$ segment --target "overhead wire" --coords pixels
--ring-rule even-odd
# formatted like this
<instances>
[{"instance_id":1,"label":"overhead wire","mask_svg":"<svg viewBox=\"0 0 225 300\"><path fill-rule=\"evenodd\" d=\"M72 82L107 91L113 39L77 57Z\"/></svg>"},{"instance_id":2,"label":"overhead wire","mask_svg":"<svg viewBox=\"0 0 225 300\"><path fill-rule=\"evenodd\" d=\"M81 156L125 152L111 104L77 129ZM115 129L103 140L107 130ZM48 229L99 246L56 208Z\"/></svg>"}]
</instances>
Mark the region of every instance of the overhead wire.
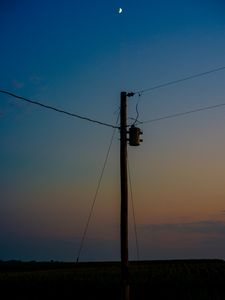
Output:
<instances>
[{"instance_id":1,"label":"overhead wire","mask_svg":"<svg viewBox=\"0 0 225 300\"><path fill-rule=\"evenodd\" d=\"M20 96L5 90L0 90L0 93L2 93L13 97L27 102L32 104L40 106L57 112L60 113L73 117L77 118L101 125L108 126L106 127L118 128L118 127L108 123L103 122L96 120L83 116L60 109L59 108L44 104L43 103Z\"/></svg>"},{"instance_id":2,"label":"overhead wire","mask_svg":"<svg viewBox=\"0 0 225 300\"><path fill-rule=\"evenodd\" d=\"M223 67L216 68L203 72L195 74L175 80L171 81L161 84L145 89L130 93L129 96L138 94L139 97L136 106L136 115L137 113L136 119L132 118L130 118L134 120L133 125L137 123L142 123L138 121L139 113L138 108L140 101L140 97L144 94L151 91L172 85L177 84L181 82L193 79L199 77L205 76L209 74L225 70L225 66L221 66ZM104 122L100 121L87 117L66 111L37 101L26 98L5 90L0 90L0 93L2 93L13 97L27 102L36 105L55 111L59 113L65 114L69 116L77 118L101 125L113 128L118 128L120 127ZM143 123L149 122L158 121L162 119L162 118L158 118L155 120L146 121ZM163 117L164 120L164 118L168 118L177 116L177 114L175 114L175 115ZM193 111L189 112L181 113L180 115L191 113ZM211 108L206 108L209 109Z\"/></svg>"},{"instance_id":3,"label":"overhead wire","mask_svg":"<svg viewBox=\"0 0 225 300\"><path fill-rule=\"evenodd\" d=\"M88 216L87 221L85 225L83 234L81 240L77 255L76 263L78 263L80 258L81 254L84 244L85 239L87 234L89 225L93 214L94 208L97 198L100 188L102 180L107 163L112 145L114 137L116 132L117 126L116 126L115 126L111 137L108 149L106 155L103 165L98 181L97 186L93 199L90 211ZM116 125L118 124L120 114L119 113L116 121Z\"/></svg>"},{"instance_id":4,"label":"overhead wire","mask_svg":"<svg viewBox=\"0 0 225 300\"><path fill-rule=\"evenodd\" d=\"M164 83L145 89L134 92L131 92L127 94L130 97L137 95L138 95L138 99L135 107L136 113L136 118L130 118L128 119L133 120L131 124L128 127L132 125L141 124L145 123L158 121L170 118L172 118L184 115L189 114L203 110L210 109L222 106L225 104L220 104L208 107L205 107L194 110L179 113L161 117L155 119L144 121L139 121L139 109L140 100L142 95L153 90L159 89L165 87L183 82L184 81L190 80L196 78L220 71L225 70L225 66L221 66L223 67L216 68L203 72L195 74L175 80Z\"/></svg>"},{"instance_id":5,"label":"overhead wire","mask_svg":"<svg viewBox=\"0 0 225 300\"><path fill-rule=\"evenodd\" d=\"M221 67L212 69L204 72L198 73L181 78L176 80L170 81L154 86L141 90L134 92L134 94L141 94L141 95L151 91L165 87L176 84L186 81L196 78L208 75L209 74L217 72L224 70L225 70L225 66L223 66Z\"/></svg>"},{"instance_id":6,"label":"overhead wire","mask_svg":"<svg viewBox=\"0 0 225 300\"><path fill-rule=\"evenodd\" d=\"M150 123L151 123L167 119L175 118L178 117L190 114L202 111L214 109L225 106L225 103L221 103L219 104L214 105L210 106L207 106L191 110L178 113L168 115L159 117L157 118L152 119L143 121L138 121L139 124Z\"/></svg>"},{"instance_id":7,"label":"overhead wire","mask_svg":"<svg viewBox=\"0 0 225 300\"><path fill-rule=\"evenodd\" d=\"M138 99L135 107L136 113L136 119L134 119L134 121L132 125L134 125L135 127L136 123L138 123L139 113L139 108L138 110L141 97L141 95L139 92L138 97Z\"/></svg>"}]
</instances>

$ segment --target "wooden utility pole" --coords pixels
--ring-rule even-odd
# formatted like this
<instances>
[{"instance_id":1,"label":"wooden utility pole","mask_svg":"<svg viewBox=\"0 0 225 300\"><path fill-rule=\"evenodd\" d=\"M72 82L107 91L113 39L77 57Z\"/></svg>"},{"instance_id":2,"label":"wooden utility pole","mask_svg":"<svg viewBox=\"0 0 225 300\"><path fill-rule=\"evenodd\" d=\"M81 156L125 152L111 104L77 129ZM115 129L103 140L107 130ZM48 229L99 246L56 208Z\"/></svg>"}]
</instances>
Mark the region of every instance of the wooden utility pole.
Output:
<instances>
[{"instance_id":1,"label":"wooden utility pole","mask_svg":"<svg viewBox=\"0 0 225 300\"><path fill-rule=\"evenodd\" d=\"M121 235L121 261L122 283L122 300L130 300L129 293L129 280L128 257L128 187L127 164L127 92L121 92L120 120L120 167L121 189L121 223L120 227Z\"/></svg>"},{"instance_id":2,"label":"wooden utility pole","mask_svg":"<svg viewBox=\"0 0 225 300\"><path fill-rule=\"evenodd\" d=\"M120 227L121 237L121 262L122 284L122 300L130 300L129 291L129 279L128 256L128 185L127 162L127 142L129 139L129 146L139 146L143 139L140 139L140 135L142 134L141 130L134 125L136 124L131 125L128 132L127 123L127 97L131 97L136 94L132 92L128 93L122 91L120 96L121 100L120 111L120 167L121 189L121 223ZM129 134L129 138L127 140L127 133Z\"/></svg>"}]
</instances>

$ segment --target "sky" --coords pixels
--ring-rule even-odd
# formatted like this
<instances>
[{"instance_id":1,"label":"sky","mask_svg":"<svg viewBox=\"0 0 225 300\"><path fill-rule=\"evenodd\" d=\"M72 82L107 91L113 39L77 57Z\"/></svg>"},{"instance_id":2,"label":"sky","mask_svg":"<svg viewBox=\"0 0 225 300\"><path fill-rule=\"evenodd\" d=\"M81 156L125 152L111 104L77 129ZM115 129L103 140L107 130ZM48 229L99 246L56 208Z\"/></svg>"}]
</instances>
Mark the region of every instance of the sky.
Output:
<instances>
[{"instance_id":1,"label":"sky","mask_svg":"<svg viewBox=\"0 0 225 300\"><path fill-rule=\"evenodd\" d=\"M105 1L75 0L53 1L1 0L0 5L0 89L52 106L100 121L115 125L119 110L121 91L138 91L209 70L225 66L225 2L218 0L173 0ZM113 132L112 128L67 116L0 94L0 259L75 261ZM128 147L128 152L140 258L144 260L164 259L215 258L225 259L225 190L224 186L225 170L225 106L188 115L156 122L140 124L143 135L143 143L138 147ZM106 167L80 258L81 261L120 260L120 189L119 166L119 131L116 130ZM203 107L224 103L224 87L225 71L221 71L145 93L128 98L128 118L136 118L135 107L138 101L139 122ZM129 198L129 256L131 260L136 259L134 227L131 200ZM121 6L123 13L117 13Z\"/></svg>"}]
</instances>

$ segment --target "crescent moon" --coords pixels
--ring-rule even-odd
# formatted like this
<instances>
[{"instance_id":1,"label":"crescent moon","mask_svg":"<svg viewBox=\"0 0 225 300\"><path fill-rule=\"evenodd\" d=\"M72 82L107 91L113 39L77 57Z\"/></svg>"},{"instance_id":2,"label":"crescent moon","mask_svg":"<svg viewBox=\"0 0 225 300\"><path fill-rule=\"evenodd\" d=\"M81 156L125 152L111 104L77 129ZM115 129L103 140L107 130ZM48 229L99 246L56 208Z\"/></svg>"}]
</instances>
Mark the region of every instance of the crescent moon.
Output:
<instances>
[{"instance_id":1,"label":"crescent moon","mask_svg":"<svg viewBox=\"0 0 225 300\"><path fill-rule=\"evenodd\" d=\"M121 9L120 7L118 11L119 13L120 15L123 11L122 7Z\"/></svg>"}]
</instances>

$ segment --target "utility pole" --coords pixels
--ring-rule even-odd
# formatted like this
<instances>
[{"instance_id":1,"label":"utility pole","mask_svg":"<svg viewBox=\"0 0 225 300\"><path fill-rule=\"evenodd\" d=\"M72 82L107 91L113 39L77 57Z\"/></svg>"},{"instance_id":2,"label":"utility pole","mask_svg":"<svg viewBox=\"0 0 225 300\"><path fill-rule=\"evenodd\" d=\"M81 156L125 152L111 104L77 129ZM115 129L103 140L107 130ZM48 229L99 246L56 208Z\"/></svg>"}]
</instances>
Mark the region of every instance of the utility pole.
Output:
<instances>
[{"instance_id":1,"label":"utility pole","mask_svg":"<svg viewBox=\"0 0 225 300\"><path fill-rule=\"evenodd\" d=\"M127 164L127 92L121 92L120 99L121 103L120 108L120 169L121 191L121 222L120 226L121 248L121 262L122 284L122 300L130 300L129 293L129 280L128 257L128 187Z\"/></svg>"},{"instance_id":2,"label":"utility pole","mask_svg":"<svg viewBox=\"0 0 225 300\"><path fill-rule=\"evenodd\" d=\"M133 92L128 93L124 92L121 92L120 99L121 103L120 108L120 169L121 191L121 222L120 226L121 240L121 262L122 284L122 300L130 300L129 291L130 287L129 276L129 269L128 265L129 261L128 252L128 186L127 163L127 141L129 141L129 146L139 146L143 139L140 139L140 135L142 134L141 130L133 124L127 131L127 97L135 96ZM127 134L129 134L129 138L127 139Z\"/></svg>"}]
</instances>

